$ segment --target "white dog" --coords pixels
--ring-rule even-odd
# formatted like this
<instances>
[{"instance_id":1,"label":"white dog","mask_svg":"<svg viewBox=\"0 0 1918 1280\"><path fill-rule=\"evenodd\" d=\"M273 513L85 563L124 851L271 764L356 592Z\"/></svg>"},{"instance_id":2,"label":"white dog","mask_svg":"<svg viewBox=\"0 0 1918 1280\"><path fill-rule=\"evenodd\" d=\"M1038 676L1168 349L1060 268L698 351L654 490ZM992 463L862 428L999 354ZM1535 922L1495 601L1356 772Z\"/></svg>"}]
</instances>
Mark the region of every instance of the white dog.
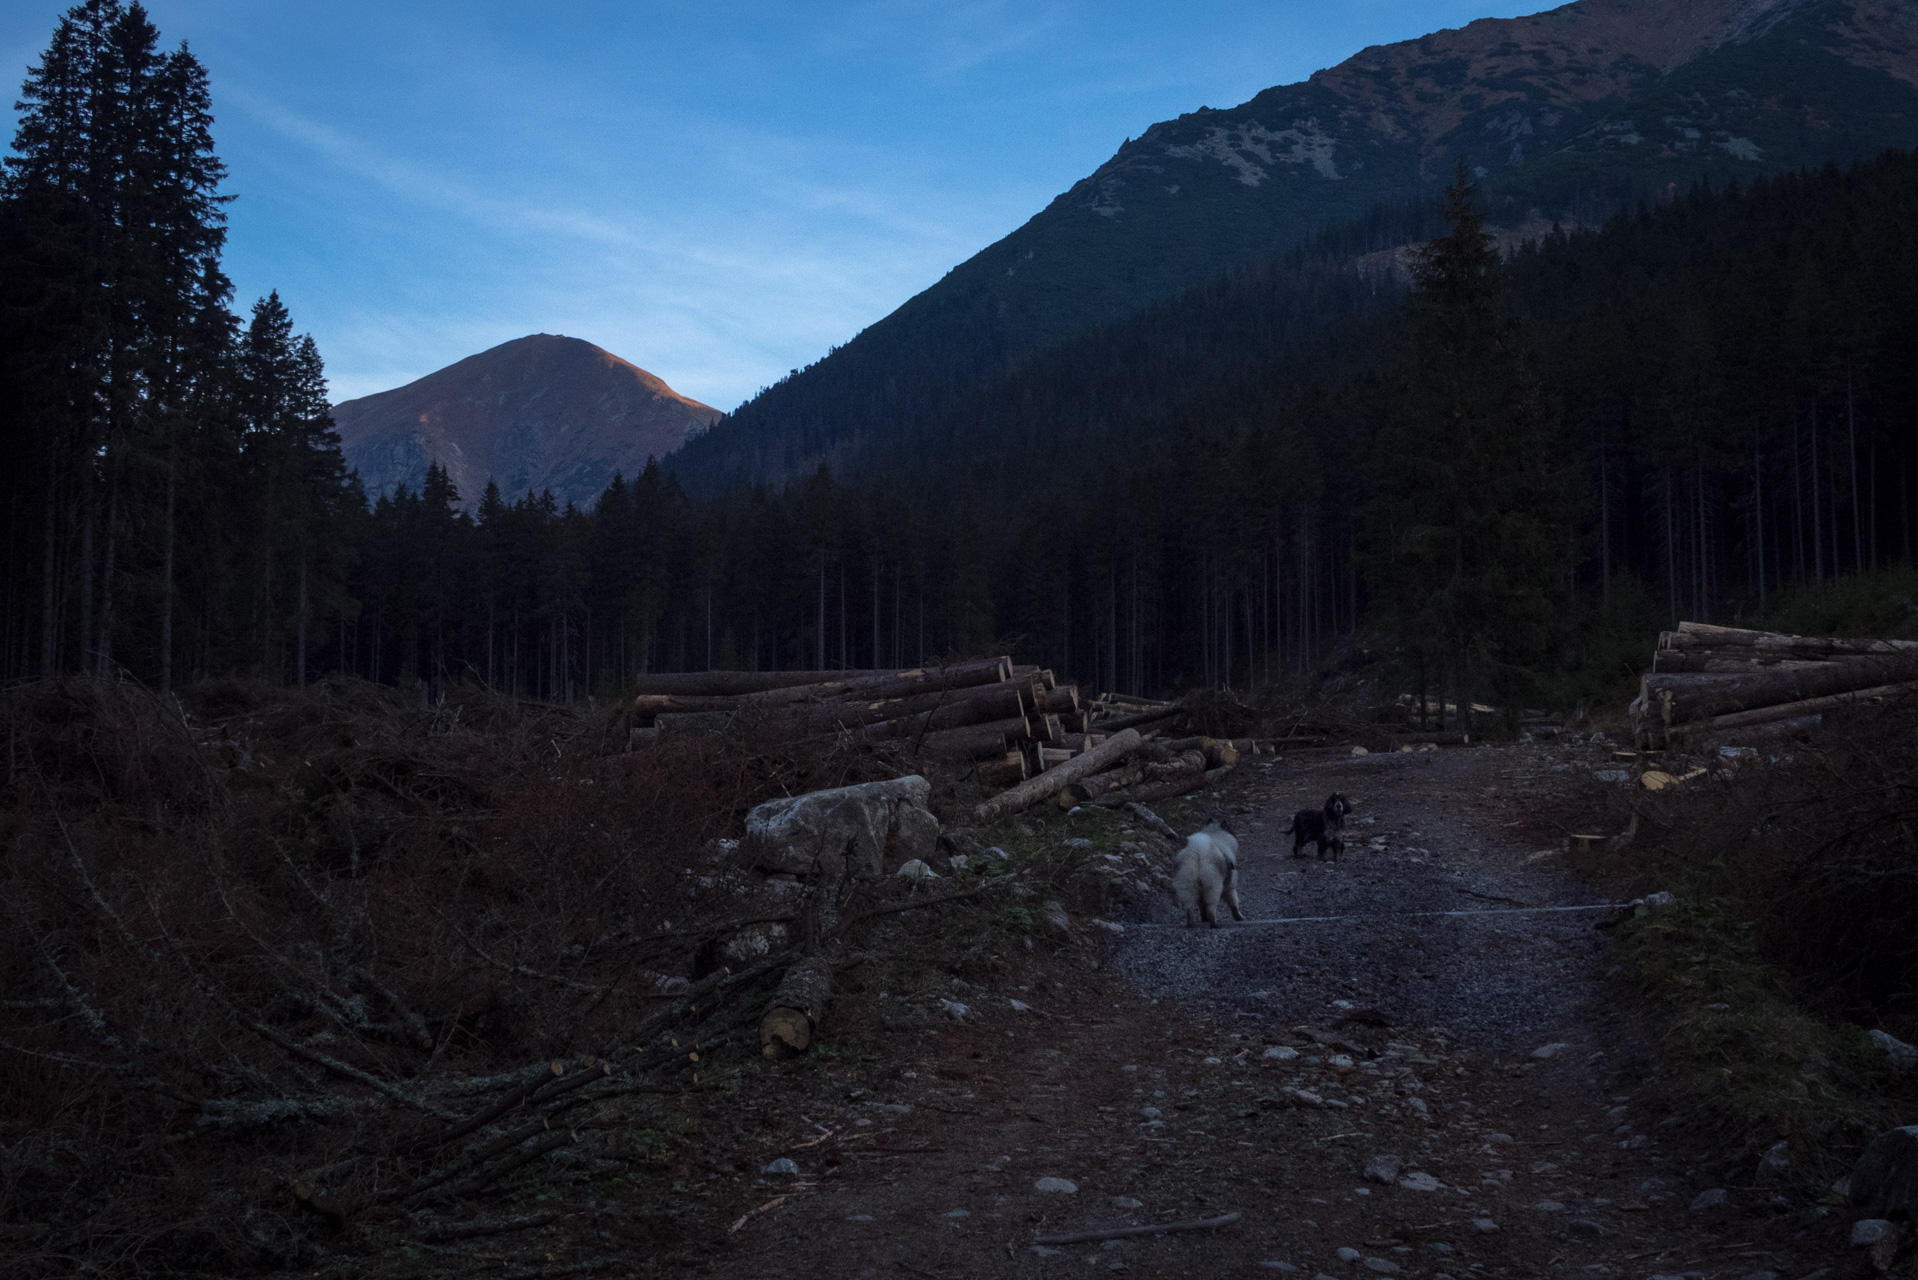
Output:
<instances>
[{"instance_id":1,"label":"white dog","mask_svg":"<svg viewBox=\"0 0 1918 1280\"><path fill-rule=\"evenodd\" d=\"M1178 902L1185 914L1187 928L1196 926L1195 913L1215 928L1219 926L1218 908L1222 899L1236 920L1243 922L1246 918L1241 908L1236 885L1236 865L1238 850L1236 838L1220 821L1215 820L1201 831L1190 836L1175 862L1174 885Z\"/></svg>"}]
</instances>

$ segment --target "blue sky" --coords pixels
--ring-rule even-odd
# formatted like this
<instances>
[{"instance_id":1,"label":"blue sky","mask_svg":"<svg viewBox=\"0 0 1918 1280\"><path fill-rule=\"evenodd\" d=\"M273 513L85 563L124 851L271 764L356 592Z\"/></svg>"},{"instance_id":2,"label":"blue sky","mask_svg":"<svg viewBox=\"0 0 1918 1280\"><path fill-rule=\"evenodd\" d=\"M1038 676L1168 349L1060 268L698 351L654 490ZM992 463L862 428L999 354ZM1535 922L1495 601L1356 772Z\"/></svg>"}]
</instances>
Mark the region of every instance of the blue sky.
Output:
<instances>
[{"instance_id":1,"label":"blue sky","mask_svg":"<svg viewBox=\"0 0 1918 1280\"><path fill-rule=\"evenodd\" d=\"M683 393L726 409L856 333L1025 220L1152 123L1201 106L1230 106L1378 43L1547 6L1449 0L1189 0L1176 4L971 0L783 4L304 0L148 0L168 45L185 39L209 69L231 195L228 265L242 306L274 287L321 346L337 400L394 387L496 343L542 330L586 338L657 373ZM14 90L66 6L16 0L0 9L0 67Z\"/></svg>"}]
</instances>

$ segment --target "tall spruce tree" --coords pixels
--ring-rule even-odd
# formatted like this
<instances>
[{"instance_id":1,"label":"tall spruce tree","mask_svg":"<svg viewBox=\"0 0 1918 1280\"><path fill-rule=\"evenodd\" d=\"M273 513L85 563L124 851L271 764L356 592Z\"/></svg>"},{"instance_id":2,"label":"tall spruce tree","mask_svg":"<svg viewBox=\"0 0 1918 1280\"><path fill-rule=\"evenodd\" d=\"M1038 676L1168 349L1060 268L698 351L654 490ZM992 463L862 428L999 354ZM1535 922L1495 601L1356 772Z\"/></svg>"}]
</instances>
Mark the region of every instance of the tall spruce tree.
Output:
<instances>
[{"instance_id":1,"label":"tall spruce tree","mask_svg":"<svg viewBox=\"0 0 1918 1280\"><path fill-rule=\"evenodd\" d=\"M1523 331L1506 306L1503 264L1474 204L1475 187L1462 166L1443 196L1448 232L1422 247L1413 257L1405 356L1397 377L1398 396L1377 438L1377 490L1367 513L1374 600L1385 608L1407 649L1465 701L1483 691L1510 705L1549 650L1569 556L1568 513L1563 486L1550 466L1551 426L1525 355Z\"/></svg>"},{"instance_id":2,"label":"tall spruce tree","mask_svg":"<svg viewBox=\"0 0 1918 1280\"><path fill-rule=\"evenodd\" d=\"M5 315L22 342L9 344L7 380L23 387L21 424L29 437L42 528L40 670L107 669L128 622L118 616L122 580L153 572L151 547L172 545L170 529L155 540L148 525L171 520L178 472L177 444L206 355L203 323L208 308L223 306L228 286L217 265L225 228L218 187L225 172L212 147L210 103L204 69L185 47L162 54L157 30L142 7L113 0L88 0L63 14L47 51L23 84L18 127L3 182L9 237L31 246L18 256L26 270L7 273ZM171 584L158 632L167 648Z\"/></svg>"}]
</instances>

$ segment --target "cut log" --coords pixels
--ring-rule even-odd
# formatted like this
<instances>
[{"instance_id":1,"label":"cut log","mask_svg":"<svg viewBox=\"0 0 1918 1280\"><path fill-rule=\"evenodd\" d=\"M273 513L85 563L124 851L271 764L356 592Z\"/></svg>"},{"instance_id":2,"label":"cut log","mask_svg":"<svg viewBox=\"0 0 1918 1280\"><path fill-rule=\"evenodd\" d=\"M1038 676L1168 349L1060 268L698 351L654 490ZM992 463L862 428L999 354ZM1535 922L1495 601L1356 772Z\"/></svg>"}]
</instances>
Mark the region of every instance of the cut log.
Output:
<instances>
[{"instance_id":1,"label":"cut log","mask_svg":"<svg viewBox=\"0 0 1918 1280\"><path fill-rule=\"evenodd\" d=\"M1080 710L1078 691L1076 685L1044 689L1037 705L1040 710L1051 713L1063 714Z\"/></svg>"},{"instance_id":2,"label":"cut log","mask_svg":"<svg viewBox=\"0 0 1918 1280\"><path fill-rule=\"evenodd\" d=\"M1089 726L1090 730L1107 733L1114 733L1125 729L1138 728L1168 720L1183 713L1183 707L1175 705L1141 711L1114 719L1098 721Z\"/></svg>"},{"instance_id":3,"label":"cut log","mask_svg":"<svg viewBox=\"0 0 1918 1280\"><path fill-rule=\"evenodd\" d=\"M1904 699L1918 696L1918 680L1858 690L1718 716L1674 725L1670 731L1673 736L1699 737L1710 733L1730 731L1837 711L1879 700Z\"/></svg>"},{"instance_id":4,"label":"cut log","mask_svg":"<svg viewBox=\"0 0 1918 1280\"><path fill-rule=\"evenodd\" d=\"M1142 741L1136 730L1128 729L1111 737L1106 742L1079 755L1054 769L1046 771L975 807L971 816L974 825L984 825L1045 799L1080 779L1099 773L1138 750Z\"/></svg>"},{"instance_id":5,"label":"cut log","mask_svg":"<svg viewBox=\"0 0 1918 1280\"><path fill-rule=\"evenodd\" d=\"M902 676L916 669L759 672L716 671L650 674L632 677L637 693L643 697L650 695L690 697L709 696L733 697L791 687L825 682Z\"/></svg>"},{"instance_id":6,"label":"cut log","mask_svg":"<svg viewBox=\"0 0 1918 1280\"><path fill-rule=\"evenodd\" d=\"M1071 748L1042 745L1037 749L1042 769L1050 769L1065 763L1074 757L1076 753Z\"/></svg>"},{"instance_id":7,"label":"cut log","mask_svg":"<svg viewBox=\"0 0 1918 1280\"><path fill-rule=\"evenodd\" d=\"M922 708L895 717L865 721L861 718L895 702L872 705L861 704L849 714L827 712L824 720L849 728L861 725L863 735L871 740L907 737L1000 720L1025 717L1030 707L1031 689L1009 683L968 689L948 690L909 701L926 703Z\"/></svg>"},{"instance_id":8,"label":"cut log","mask_svg":"<svg viewBox=\"0 0 1918 1280\"><path fill-rule=\"evenodd\" d=\"M978 767L977 774L982 785L991 789L999 790L1019 784L1028 776L1023 753L1015 750L1007 753L1004 759L987 761Z\"/></svg>"},{"instance_id":9,"label":"cut log","mask_svg":"<svg viewBox=\"0 0 1918 1280\"><path fill-rule=\"evenodd\" d=\"M1816 665L1826 658L1808 658L1751 649L1674 649L1660 649L1654 656L1653 671L1660 674L1683 673L1738 674L1781 667Z\"/></svg>"},{"instance_id":10,"label":"cut log","mask_svg":"<svg viewBox=\"0 0 1918 1280\"><path fill-rule=\"evenodd\" d=\"M1641 693L1633 705L1635 727L1641 731L1918 679L1918 652L1837 658L1808 666L1778 667L1748 674L1694 675L1647 674L1641 678Z\"/></svg>"},{"instance_id":11,"label":"cut log","mask_svg":"<svg viewBox=\"0 0 1918 1280\"><path fill-rule=\"evenodd\" d=\"M1081 802L1134 786L1144 778L1144 765L1135 758L1119 767L1080 780L1072 784L1066 791Z\"/></svg>"},{"instance_id":12,"label":"cut log","mask_svg":"<svg viewBox=\"0 0 1918 1280\"><path fill-rule=\"evenodd\" d=\"M809 1048L818 1025L822 1022L831 996L833 966L829 957L822 954L805 958L787 970L761 1020L760 1031L763 1055L780 1059L802 1053Z\"/></svg>"},{"instance_id":13,"label":"cut log","mask_svg":"<svg viewBox=\"0 0 1918 1280\"><path fill-rule=\"evenodd\" d=\"M1004 757L1009 743L1022 740L1028 736L1028 722L1023 716L934 732L912 740L920 751L932 756L965 760L979 760Z\"/></svg>"},{"instance_id":14,"label":"cut log","mask_svg":"<svg viewBox=\"0 0 1918 1280\"><path fill-rule=\"evenodd\" d=\"M1783 657L1822 658L1845 656L1862 656L1918 652L1918 641L1839 637L1811 637L1727 627L1693 622L1680 622L1678 631L1661 633L1659 650L1746 651L1753 654L1769 654Z\"/></svg>"},{"instance_id":15,"label":"cut log","mask_svg":"<svg viewBox=\"0 0 1918 1280\"><path fill-rule=\"evenodd\" d=\"M1064 731L1058 716L1049 714L1032 718L1029 733L1035 741L1055 745L1062 745L1064 740Z\"/></svg>"}]
</instances>

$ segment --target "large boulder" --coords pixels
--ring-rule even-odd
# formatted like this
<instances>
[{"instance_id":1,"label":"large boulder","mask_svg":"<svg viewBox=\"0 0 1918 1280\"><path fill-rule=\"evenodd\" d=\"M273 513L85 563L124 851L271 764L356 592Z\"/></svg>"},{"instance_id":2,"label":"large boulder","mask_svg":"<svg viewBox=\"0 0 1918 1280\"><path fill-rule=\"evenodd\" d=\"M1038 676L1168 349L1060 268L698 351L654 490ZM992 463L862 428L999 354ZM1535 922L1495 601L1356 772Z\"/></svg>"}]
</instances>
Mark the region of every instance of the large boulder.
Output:
<instances>
[{"instance_id":1,"label":"large boulder","mask_svg":"<svg viewBox=\"0 0 1918 1280\"><path fill-rule=\"evenodd\" d=\"M1908 1223L1918 1218L1918 1124L1889 1130L1878 1137L1868 1146L1850 1175L1848 1193L1853 1207L1870 1217Z\"/></svg>"},{"instance_id":2,"label":"large boulder","mask_svg":"<svg viewBox=\"0 0 1918 1280\"><path fill-rule=\"evenodd\" d=\"M746 835L756 866L765 871L810 876L823 872L831 877L875 878L883 874L888 859L895 864L933 857L941 827L928 807L931 786L925 778L915 775L893 780L842 787L767 802L752 809L747 816Z\"/></svg>"}]
</instances>

